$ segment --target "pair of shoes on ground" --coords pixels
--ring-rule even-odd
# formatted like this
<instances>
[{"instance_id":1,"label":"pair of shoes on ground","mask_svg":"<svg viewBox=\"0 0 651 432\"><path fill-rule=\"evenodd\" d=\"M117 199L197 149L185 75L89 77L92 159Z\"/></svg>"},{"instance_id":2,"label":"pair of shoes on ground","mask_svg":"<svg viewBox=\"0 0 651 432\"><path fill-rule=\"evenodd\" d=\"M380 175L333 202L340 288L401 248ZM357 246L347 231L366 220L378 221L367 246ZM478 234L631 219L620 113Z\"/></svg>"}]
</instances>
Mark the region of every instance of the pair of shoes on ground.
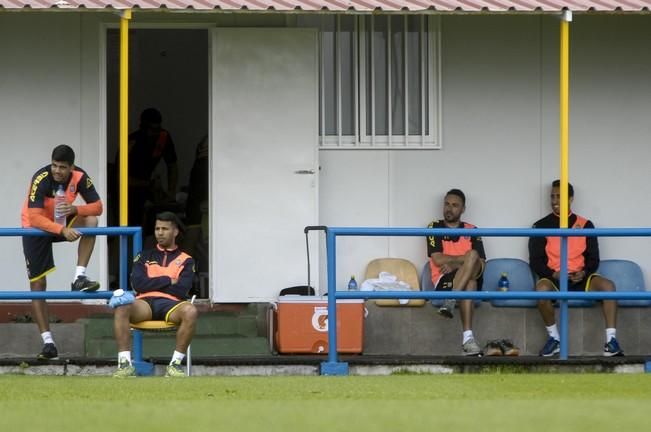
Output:
<instances>
[{"instance_id":1,"label":"pair of shoes on ground","mask_svg":"<svg viewBox=\"0 0 651 432\"><path fill-rule=\"evenodd\" d=\"M114 372L113 377L116 378L126 378L135 377L136 375L135 367L130 363L126 360L121 360L118 365L118 369ZM180 362L175 362L167 366L166 371L165 377L171 377L175 378L180 377L184 377L186 376L185 372L182 367Z\"/></svg>"},{"instance_id":2,"label":"pair of shoes on ground","mask_svg":"<svg viewBox=\"0 0 651 432\"><path fill-rule=\"evenodd\" d=\"M71 291L89 292L93 292L98 290L100 286L99 282L90 280L89 278L83 275L79 275L75 281L71 283Z\"/></svg>"},{"instance_id":3,"label":"pair of shoes on ground","mask_svg":"<svg viewBox=\"0 0 651 432\"><path fill-rule=\"evenodd\" d=\"M515 346L511 340L507 339L496 339L488 342L484 350L484 355L489 356L518 356L520 352L519 348Z\"/></svg>"},{"instance_id":4,"label":"pair of shoes on ground","mask_svg":"<svg viewBox=\"0 0 651 432\"><path fill-rule=\"evenodd\" d=\"M456 304L456 300L452 299L447 299L443 302L442 306L439 307L438 312L440 316L450 319L454 317L454 313L453 312Z\"/></svg>"},{"instance_id":5,"label":"pair of shoes on ground","mask_svg":"<svg viewBox=\"0 0 651 432\"><path fill-rule=\"evenodd\" d=\"M545 357L550 357L555 355L560 352L560 341L550 336L547 341L544 347L540 351L539 355ZM604 345L604 349L603 354L605 357L622 356L624 355L623 351L620 346L617 340L613 337Z\"/></svg>"},{"instance_id":6,"label":"pair of shoes on ground","mask_svg":"<svg viewBox=\"0 0 651 432\"><path fill-rule=\"evenodd\" d=\"M45 343L43 347L41 352L37 356L37 360L41 361L56 360L58 359L58 351L54 343Z\"/></svg>"}]
</instances>

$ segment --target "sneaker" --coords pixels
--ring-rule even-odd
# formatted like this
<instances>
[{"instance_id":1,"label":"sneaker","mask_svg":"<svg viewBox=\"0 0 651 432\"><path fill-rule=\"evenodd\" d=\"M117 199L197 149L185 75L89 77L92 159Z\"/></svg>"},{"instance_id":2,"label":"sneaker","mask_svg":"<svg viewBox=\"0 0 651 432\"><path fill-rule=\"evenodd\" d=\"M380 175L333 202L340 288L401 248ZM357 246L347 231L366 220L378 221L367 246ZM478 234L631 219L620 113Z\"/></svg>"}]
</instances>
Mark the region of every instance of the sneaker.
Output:
<instances>
[{"instance_id":1,"label":"sneaker","mask_svg":"<svg viewBox=\"0 0 651 432\"><path fill-rule=\"evenodd\" d=\"M484 351L484 355L487 356L501 356L503 353L501 346L499 342L499 341L492 340L487 343L485 348Z\"/></svg>"},{"instance_id":2,"label":"sneaker","mask_svg":"<svg viewBox=\"0 0 651 432\"><path fill-rule=\"evenodd\" d=\"M90 280L85 276L82 275L77 277L77 278L72 284L71 282L71 287L72 291L91 292L97 291L100 286L99 282Z\"/></svg>"},{"instance_id":3,"label":"sneaker","mask_svg":"<svg viewBox=\"0 0 651 432\"><path fill-rule=\"evenodd\" d=\"M542 349L539 353L540 356L547 357L551 357L560 352L560 341L550 336Z\"/></svg>"},{"instance_id":4,"label":"sneaker","mask_svg":"<svg viewBox=\"0 0 651 432\"><path fill-rule=\"evenodd\" d=\"M504 356L518 356L520 353L519 348L515 346L511 340L507 339L502 339L498 341L498 343Z\"/></svg>"},{"instance_id":5,"label":"sneaker","mask_svg":"<svg viewBox=\"0 0 651 432\"><path fill-rule=\"evenodd\" d=\"M463 351L463 355L468 356L479 356L483 353L480 347L473 338L472 338L463 343L462 347Z\"/></svg>"},{"instance_id":6,"label":"sneaker","mask_svg":"<svg viewBox=\"0 0 651 432\"><path fill-rule=\"evenodd\" d=\"M438 313L443 317L448 318L450 319L454 317L453 311L456 303L456 300L452 299L446 299L441 307L439 308Z\"/></svg>"},{"instance_id":7,"label":"sneaker","mask_svg":"<svg viewBox=\"0 0 651 432\"><path fill-rule=\"evenodd\" d=\"M124 378L135 377L136 375L135 367L130 363L126 359L118 363L118 369L114 372L113 377L116 378Z\"/></svg>"},{"instance_id":8,"label":"sneaker","mask_svg":"<svg viewBox=\"0 0 651 432\"><path fill-rule=\"evenodd\" d=\"M168 365L166 371L165 377L172 377L176 378L181 377L185 377L186 375L184 370L180 362L175 362Z\"/></svg>"},{"instance_id":9,"label":"sneaker","mask_svg":"<svg viewBox=\"0 0 651 432\"><path fill-rule=\"evenodd\" d=\"M607 357L618 356L623 356L624 354L616 338L611 338L604 346L604 351L603 355Z\"/></svg>"},{"instance_id":10,"label":"sneaker","mask_svg":"<svg viewBox=\"0 0 651 432\"><path fill-rule=\"evenodd\" d=\"M57 349L54 343L45 343L42 350L37 356L37 359L43 361L51 360L55 360L59 358Z\"/></svg>"}]
</instances>

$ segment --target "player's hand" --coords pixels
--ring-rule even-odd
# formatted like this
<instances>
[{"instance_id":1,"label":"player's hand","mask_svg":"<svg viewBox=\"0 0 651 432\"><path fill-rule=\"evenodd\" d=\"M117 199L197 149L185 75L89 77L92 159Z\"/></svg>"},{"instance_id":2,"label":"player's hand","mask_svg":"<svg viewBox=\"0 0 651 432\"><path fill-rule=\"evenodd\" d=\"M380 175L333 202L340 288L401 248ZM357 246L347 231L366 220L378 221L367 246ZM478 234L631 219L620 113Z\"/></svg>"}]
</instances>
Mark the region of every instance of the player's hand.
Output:
<instances>
[{"instance_id":1,"label":"player's hand","mask_svg":"<svg viewBox=\"0 0 651 432\"><path fill-rule=\"evenodd\" d=\"M444 264L439 267L441 274L445 274L449 273L453 270L449 264Z\"/></svg>"},{"instance_id":2,"label":"player's hand","mask_svg":"<svg viewBox=\"0 0 651 432\"><path fill-rule=\"evenodd\" d=\"M81 233L78 231L72 228L64 227L62 231L61 230L61 234L68 242L73 242L77 240L81 237Z\"/></svg>"},{"instance_id":3,"label":"player's hand","mask_svg":"<svg viewBox=\"0 0 651 432\"><path fill-rule=\"evenodd\" d=\"M65 202L57 205L56 208L58 213L63 215L67 217L68 216L73 216L77 214L77 207L69 203Z\"/></svg>"},{"instance_id":4,"label":"player's hand","mask_svg":"<svg viewBox=\"0 0 651 432\"><path fill-rule=\"evenodd\" d=\"M577 283L582 281L585 277L585 272L583 271L577 271L579 272L574 272L569 274L569 280L574 283Z\"/></svg>"}]
</instances>

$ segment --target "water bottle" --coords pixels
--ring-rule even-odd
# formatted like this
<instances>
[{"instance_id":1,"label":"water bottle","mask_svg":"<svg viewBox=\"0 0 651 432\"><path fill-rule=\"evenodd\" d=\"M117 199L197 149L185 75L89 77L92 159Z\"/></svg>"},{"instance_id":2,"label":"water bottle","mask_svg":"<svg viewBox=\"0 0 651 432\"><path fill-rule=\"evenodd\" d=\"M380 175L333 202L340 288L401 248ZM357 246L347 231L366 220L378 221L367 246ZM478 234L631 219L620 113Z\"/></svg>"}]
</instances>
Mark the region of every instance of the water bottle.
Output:
<instances>
[{"instance_id":1,"label":"water bottle","mask_svg":"<svg viewBox=\"0 0 651 432\"><path fill-rule=\"evenodd\" d=\"M509 281L507 275L507 273L502 273L500 278L498 282L498 290L501 291L508 291L509 289Z\"/></svg>"},{"instance_id":2,"label":"water bottle","mask_svg":"<svg viewBox=\"0 0 651 432\"><path fill-rule=\"evenodd\" d=\"M66 226L66 216L60 213L57 208L60 203L65 203L66 201L65 191L63 185L59 185L56 191L54 199L54 222L61 225Z\"/></svg>"},{"instance_id":3,"label":"water bottle","mask_svg":"<svg viewBox=\"0 0 651 432\"><path fill-rule=\"evenodd\" d=\"M348 290L351 291L358 291L359 288L354 276L351 276L350 280L348 284Z\"/></svg>"}]
</instances>

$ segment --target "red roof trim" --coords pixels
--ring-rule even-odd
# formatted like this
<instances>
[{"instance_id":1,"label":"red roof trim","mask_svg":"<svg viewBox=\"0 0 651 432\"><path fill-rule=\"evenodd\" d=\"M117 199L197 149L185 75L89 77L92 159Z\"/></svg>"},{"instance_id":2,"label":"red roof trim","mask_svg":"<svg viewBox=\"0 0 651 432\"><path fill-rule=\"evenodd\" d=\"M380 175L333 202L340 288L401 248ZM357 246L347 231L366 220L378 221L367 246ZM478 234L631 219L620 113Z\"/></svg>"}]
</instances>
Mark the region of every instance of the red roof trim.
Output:
<instances>
[{"instance_id":1,"label":"red roof trim","mask_svg":"<svg viewBox=\"0 0 651 432\"><path fill-rule=\"evenodd\" d=\"M555 12L567 9L577 12L627 12L648 13L651 9L651 0L477 0L0 0L0 9L28 9L37 10L52 9L71 10L80 9L95 10L132 8L144 10L155 10L159 9L209 11L219 10L230 11L309 11L342 12L348 11L365 12L398 12L405 11L414 12L429 11L452 12L489 12L497 13L508 12L512 13Z\"/></svg>"}]
</instances>

